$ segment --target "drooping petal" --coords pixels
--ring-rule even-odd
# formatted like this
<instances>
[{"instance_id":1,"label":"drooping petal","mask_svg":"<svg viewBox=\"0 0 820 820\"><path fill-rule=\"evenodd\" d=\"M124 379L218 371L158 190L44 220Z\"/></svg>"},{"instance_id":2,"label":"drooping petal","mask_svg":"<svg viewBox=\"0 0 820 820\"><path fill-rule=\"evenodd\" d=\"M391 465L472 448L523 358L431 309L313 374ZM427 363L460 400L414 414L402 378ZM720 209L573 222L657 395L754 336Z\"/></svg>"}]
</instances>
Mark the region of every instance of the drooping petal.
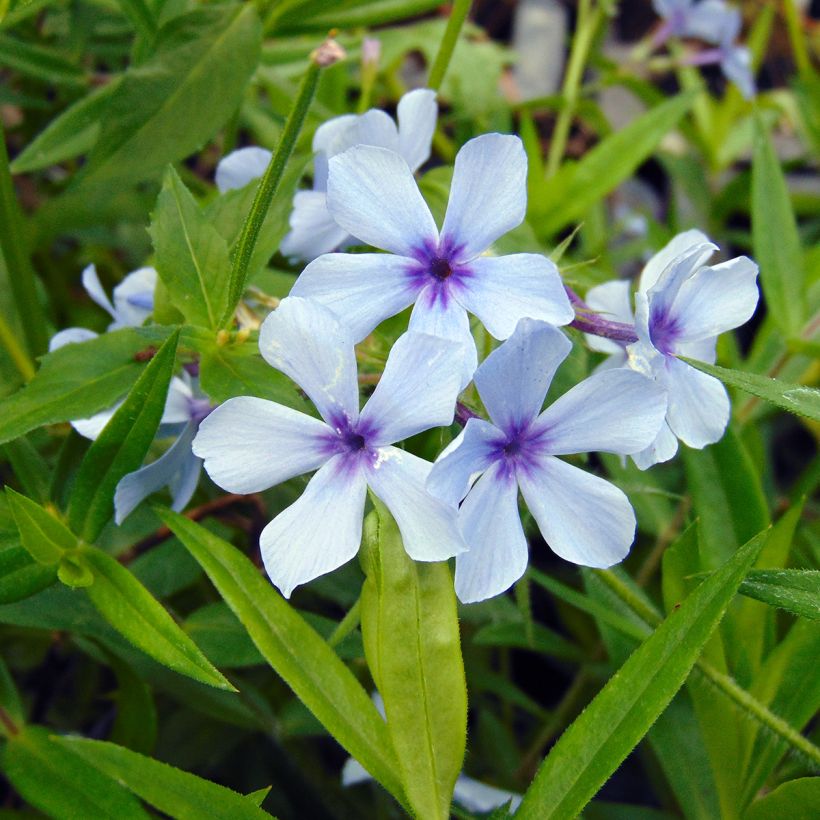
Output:
<instances>
[{"instance_id":1,"label":"drooping petal","mask_svg":"<svg viewBox=\"0 0 820 820\"><path fill-rule=\"evenodd\" d=\"M292 288L291 295L312 299L330 308L351 331L355 341L360 341L385 319L402 311L414 301L419 288L408 271L414 260L388 254L337 254L326 253L308 264Z\"/></svg>"},{"instance_id":2,"label":"drooping petal","mask_svg":"<svg viewBox=\"0 0 820 820\"><path fill-rule=\"evenodd\" d=\"M121 400L109 409L101 411L86 419L72 420L71 425L80 435L93 441L97 438L123 402Z\"/></svg>"},{"instance_id":3,"label":"drooping petal","mask_svg":"<svg viewBox=\"0 0 820 820\"><path fill-rule=\"evenodd\" d=\"M634 321L630 297L630 281L622 279L604 283L588 290L585 297L586 304L598 313L606 320L630 324ZM591 334L585 334L585 340L591 349L599 352L621 356L624 352L624 347L616 341Z\"/></svg>"},{"instance_id":4,"label":"drooping petal","mask_svg":"<svg viewBox=\"0 0 820 820\"><path fill-rule=\"evenodd\" d=\"M521 140L515 136L496 134L485 134L469 141L461 149L456 157L449 202L442 230L442 245L453 248L456 261L461 262L473 259L484 251L497 239L519 225L524 220L527 198L526 185L527 161Z\"/></svg>"},{"instance_id":5,"label":"drooping petal","mask_svg":"<svg viewBox=\"0 0 820 820\"><path fill-rule=\"evenodd\" d=\"M461 371L460 388L464 389L470 381L477 367L477 352L470 328L469 318L466 311L450 294L446 289L434 284L423 288L418 295L410 318L409 330L440 337L457 342L463 346L463 358L461 362Z\"/></svg>"},{"instance_id":6,"label":"drooping petal","mask_svg":"<svg viewBox=\"0 0 820 820\"><path fill-rule=\"evenodd\" d=\"M715 337L721 333L736 328L748 321L756 309L759 298L759 293L756 282L759 267L748 257L742 256L714 266L701 268L682 285L671 307L680 340L685 341L695 341Z\"/></svg>"},{"instance_id":7,"label":"drooping petal","mask_svg":"<svg viewBox=\"0 0 820 820\"><path fill-rule=\"evenodd\" d=\"M337 455L330 459L311 479L301 497L277 516L263 531L260 538L260 548L265 569L272 581L287 599L295 588L337 568L356 556L361 540L362 524L367 485L362 470L351 468L342 455Z\"/></svg>"},{"instance_id":8,"label":"drooping petal","mask_svg":"<svg viewBox=\"0 0 820 820\"><path fill-rule=\"evenodd\" d=\"M747 47L733 46L725 49L723 58L720 63L722 71L728 80L736 85L742 96L747 100L754 99L756 88L750 51Z\"/></svg>"},{"instance_id":9,"label":"drooping petal","mask_svg":"<svg viewBox=\"0 0 820 820\"><path fill-rule=\"evenodd\" d=\"M215 182L220 193L224 193L230 190L243 188L252 181L263 176L271 159L271 151L257 147L246 147L234 151L222 158L216 167Z\"/></svg>"},{"instance_id":10,"label":"drooping petal","mask_svg":"<svg viewBox=\"0 0 820 820\"><path fill-rule=\"evenodd\" d=\"M75 327L77 328L68 328L58 332L50 339L49 346L49 353L69 344L81 343L97 337L99 335L93 331L83 328Z\"/></svg>"},{"instance_id":11,"label":"drooping petal","mask_svg":"<svg viewBox=\"0 0 820 820\"><path fill-rule=\"evenodd\" d=\"M490 812L497 808L509 805L510 810L515 811L521 803L523 799L521 795L488 785L462 774L457 778L452 799L471 812L484 813Z\"/></svg>"},{"instance_id":12,"label":"drooping petal","mask_svg":"<svg viewBox=\"0 0 820 820\"><path fill-rule=\"evenodd\" d=\"M171 509L180 513L187 505L191 499L197 487L203 466L203 461L190 451L187 457L172 480L169 488L171 493L172 501Z\"/></svg>"},{"instance_id":13,"label":"drooping petal","mask_svg":"<svg viewBox=\"0 0 820 820\"><path fill-rule=\"evenodd\" d=\"M529 319L522 319L511 337L488 356L475 373L474 380L486 409L495 425L507 433L524 428L540 411L550 384L559 366L570 352L572 344L562 332L549 324Z\"/></svg>"},{"instance_id":14,"label":"drooping petal","mask_svg":"<svg viewBox=\"0 0 820 820\"><path fill-rule=\"evenodd\" d=\"M374 464L366 467L367 481L372 490L388 508L395 519L401 534L405 550L412 559L420 561L442 561L464 551L466 547L458 527L455 510L435 498L426 491L425 484L432 467L430 463L396 447L386 446L378 449L378 458Z\"/></svg>"},{"instance_id":15,"label":"drooping petal","mask_svg":"<svg viewBox=\"0 0 820 820\"><path fill-rule=\"evenodd\" d=\"M425 485L430 493L455 508L467 494L476 477L492 464L498 451L504 445L505 437L495 426L481 419L470 418L463 431L448 445L435 462Z\"/></svg>"},{"instance_id":16,"label":"drooping petal","mask_svg":"<svg viewBox=\"0 0 820 820\"><path fill-rule=\"evenodd\" d=\"M95 265L91 264L82 271L82 284L92 300L106 311L116 320L116 312L100 282Z\"/></svg>"},{"instance_id":17,"label":"drooping petal","mask_svg":"<svg viewBox=\"0 0 820 820\"><path fill-rule=\"evenodd\" d=\"M144 267L130 273L113 289L113 297L115 312L115 320L109 327L109 331L121 327L140 327L153 311L154 293L158 278L156 270L150 267Z\"/></svg>"},{"instance_id":18,"label":"drooping petal","mask_svg":"<svg viewBox=\"0 0 820 820\"><path fill-rule=\"evenodd\" d=\"M458 598L464 603L478 602L500 594L506 590L524 574L528 561L528 550L518 508L518 486L514 476L503 463L497 463L485 472L469 492L459 511L459 523L468 551L458 555L456 561L455 588Z\"/></svg>"},{"instance_id":19,"label":"drooping petal","mask_svg":"<svg viewBox=\"0 0 820 820\"><path fill-rule=\"evenodd\" d=\"M205 461L205 469L216 484L229 492L248 493L260 491L317 468L328 459L327 437L331 432L323 422L291 409L256 397L239 397L230 399L215 409L201 424L193 444L193 452Z\"/></svg>"},{"instance_id":20,"label":"drooping petal","mask_svg":"<svg viewBox=\"0 0 820 820\"><path fill-rule=\"evenodd\" d=\"M480 257L469 263L470 274L456 294L461 304L478 317L496 339L506 339L512 334L519 320L523 318L537 319L556 325L565 325L573 320L574 314L556 266L544 256L536 254L514 254L500 257Z\"/></svg>"},{"instance_id":21,"label":"drooping petal","mask_svg":"<svg viewBox=\"0 0 820 820\"><path fill-rule=\"evenodd\" d=\"M198 477L200 460L192 454L191 445L196 433L196 425L190 421L177 439L165 453L153 462L123 477L117 485L114 498L115 514L115 522L119 525L145 498L165 487L170 487L181 471L193 460L197 463L196 477ZM191 497L195 484L179 509L182 509Z\"/></svg>"},{"instance_id":22,"label":"drooping petal","mask_svg":"<svg viewBox=\"0 0 820 820\"><path fill-rule=\"evenodd\" d=\"M337 225L328 211L325 191L313 191L298 191L294 197L293 209L289 218L290 230L280 244L280 251L286 258L295 259L312 260L324 254L329 253L352 240L348 233Z\"/></svg>"},{"instance_id":23,"label":"drooping petal","mask_svg":"<svg viewBox=\"0 0 820 820\"><path fill-rule=\"evenodd\" d=\"M518 477L522 494L545 539L552 550L564 559L580 565L601 568L610 566L622 560L627 554L634 538L636 522L633 510L625 494L618 488L603 479L553 457L542 458L538 467L527 471L519 470Z\"/></svg>"},{"instance_id":24,"label":"drooping petal","mask_svg":"<svg viewBox=\"0 0 820 820\"><path fill-rule=\"evenodd\" d=\"M694 246L709 243L709 239L703 232L693 229L678 234L671 240L647 262L641 274L638 291L645 293L654 286L660 276L672 261L674 259Z\"/></svg>"},{"instance_id":25,"label":"drooping petal","mask_svg":"<svg viewBox=\"0 0 820 820\"><path fill-rule=\"evenodd\" d=\"M353 338L349 329L340 323L332 311L315 301L298 297L287 297L265 320L260 328L259 345L260 353L270 365L283 372L299 385L311 399L324 419L331 425L336 425L342 416L354 422L359 416L357 372Z\"/></svg>"},{"instance_id":26,"label":"drooping petal","mask_svg":"<svg viewBox=\"0 0 820 820\"><path fill-rule=\"evenodd\" d=\"M438 237L434 220L420 193L412 174L404 159L396 153L383 148L358 145L330 159L327 197L329 211L340 227L367 244L404 256L412 256L425 247L435 247Z\"/></svg>"},{"instance_id":27,"label":"drooping petal","mask_svg":"<svg viewBox=\"0 0 820 820\"><path fill-rule=\"evenodd\" d=\"M544 449L551 454L560 455L599 451L628 455L640 451L652 443L661 427L667 410L666 391L653 380L631 369L623 368L595 373L564 394L542 413L536 423L536 428L544 431Z\"/></svg>"},{"instance_id":28,"label":"drooping petal","mask_svg":"<svg viewBox=\"0 0 820 820\"><path fill-rule=\"evenodd\" d=\"M668 358L666 363L668 376L669 402L667 421L674 434L691 447L699 449L717 441L721 438L729 421L730 403L727 391L720 381L674 358Z\"/></svg>"},{"instance_id":29,"label":"drooping petal","mask_svg":"<svg viewBox=\"0 0 820 820\"><path fill-rule=\"evenodd\" d=\"M372 431L367 439L375 445L392 444L434 427L448 426L453 421L456 398L459 393L464 352L463 345L443 338L411 331L402 335L392 347L379 382L361 413L360 422L363 428Z\"/></svg>"},{"instance_id":30,"label":"drooping petal","mask_svg":"<svg viewBox=\"0 0 820 820\"><path fill-rule=\"evenodd\" d=\"M438 114L435 91L428 89L415 89L403 95L398 104L397 109L399 144L399 151L412 171L417 170L429 157Z\"/></svg>"},{"instance_id":31,"label":"drooping petal","mask_svg":"<svg viewBox=\"0 0 820 820\"><path fill-rule=\"evenodd\" d=\"M191 418L191 402L193 395L190 386L177 376L171 378L161 421L161 435L163 427L169 428L178 425L185 425Z\"/></svg>"},{"instance_id":32,"label":"drooping petal","mask_svg":"<svg viewBox=\"0 0 820 820\"><path fill-rule=\"evenodd\" d=\"M655 464L669 461L678 451L678 440L669 427L668 423L664 422L654 441L645 449L630 456L641 471L647 469Z\"/></svg>"}]
</instances>

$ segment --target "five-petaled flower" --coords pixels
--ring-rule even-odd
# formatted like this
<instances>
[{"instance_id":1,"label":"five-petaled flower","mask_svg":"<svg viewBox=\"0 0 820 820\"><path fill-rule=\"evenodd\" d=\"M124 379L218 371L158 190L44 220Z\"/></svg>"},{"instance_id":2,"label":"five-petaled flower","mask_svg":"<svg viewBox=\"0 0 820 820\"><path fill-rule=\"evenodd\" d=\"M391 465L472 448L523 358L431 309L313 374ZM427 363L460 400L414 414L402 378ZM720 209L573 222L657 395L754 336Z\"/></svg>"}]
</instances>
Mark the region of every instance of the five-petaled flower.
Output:
<instances>
[{"instance_id":1,"label":"five-petaled flower","mask_svg":"<svg viewBox=\"0 0 820 820\"><path fill-rule=\"evenodd\" d=\"M527 543L518 512L519 488L548 545L561 557L584 566L607 567L626 557L635 533L635 516L627 497L616 486L557 457L595 450L629 455L644 448L655 436L663 420L666 406L665 392L642 375L625 368L607 370L587 378L540 413L551 380L572 346L562 332L543 322L521 319L513 335L482 362L473 379L492 422L471 418L463 431L437 460L426 484L431 493L455 507L460 501L459 524L469 551L456 556L456 592L463 602L476 602L501 593L522 576L528 563Z\"/></svg>"},{"instance_id":2,"label":"five-petaled flower","mask_svg":"<svg viewBox=\"0 0 820 820\"><path fill-rule=\"evenodd\" d=\"M459 382L461 347L451 342L425 334L405 333L393 346L378 385L361 412L353 337L331 311L315 302L290 296L265 320L260 331L260 350L267 362L293 379L311 399L323 421L270 401L252 397L231 398L205 418L193 443L194 452L205 460L205 469L218 486L231 492L248 493L264 490L288 479L318 469L300 498L272 521L262 532L260 544L266 571L285 597L297 586L341 566L355 555L360 544L366 492L368 487L384 502L397 522L407 554L419 561L440 561L465 550L453 510L427 493L425 483L432 464L392 445L421 431L452 423Z\"/></svg>"},{"instance_id":3,"label":"five-petaled flower","mask_svg":"<svg viewBox=\"0 0 820 820\"><path fill-rule=\"evenodd\" d=\"M384 320L414 303L409 329L459 341L467 348L461 385L466 386L478 362L467 311L477 315L492 336L504 340L512 334L519 319L529 317L560 325L570 323L574 315L555 265L543 255L521 253L498 257L482 255L494 241L521 223L525 216L527 159L519 137L491 133L468 141L456 157L449 202L441 234L406 164L395 152L361 145L331 159L328 186L328 208L338 224L360 240L391 254L325 254L308 265L293 287L292 294L314 299L330 307L351 329L356 340L362 339Z\"/></svg>"}]
</instances>

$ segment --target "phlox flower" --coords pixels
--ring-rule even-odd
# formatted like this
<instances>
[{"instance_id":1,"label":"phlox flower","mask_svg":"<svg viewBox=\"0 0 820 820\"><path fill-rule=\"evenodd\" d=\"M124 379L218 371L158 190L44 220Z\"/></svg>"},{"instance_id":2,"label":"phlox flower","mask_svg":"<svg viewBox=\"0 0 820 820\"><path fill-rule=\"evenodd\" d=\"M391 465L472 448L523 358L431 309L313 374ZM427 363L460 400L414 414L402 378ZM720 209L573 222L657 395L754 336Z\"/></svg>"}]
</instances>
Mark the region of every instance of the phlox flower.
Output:
<instances>
[{"instance_id":1,"label":"phlox flower","mask_svg":"<svg viewBox=\"0 0 820 820\"><path fill-rule=\"evenodd\" d=\"M329 120L316 130L313 141L314 161L313 190L298 192L294 198L294 208L290 217L290 232L285 236L280 249L283 255L296 259L310 260L351 242L352 236L334 221L327 208L326 197L329 159L357 144L378 146L395 151L404 159L412 173L428 159L437 117L437 108L434 90L417 89L404 94L397 106L398 124L385 112L374 108L361 115L343 115ZM270 152L255 146L238 150L226 156L217 166L215 181L220 192L241 187L264 174L271 157Z\"/></svg>"},{"instance_id":2,"label":"phlox flower","mask_svg":"<svg viewBox=\"0 0 820 820\"><path fill-rule=\"evenodd\" d=\"M655 36L655 45L660 45L670 37L695 38L711 43L719 44L731 17L737 14L737 10L731 8L722 0L665 0L653 0L653 5L657 14L665 21Z\"/></svg>"},{"instance_id":3,"label":"phlox flower","mask_svg":"<svg viewBox=\"0 0 820 820\"><path fill-rule=\"evenodd\" d=\"M293 379L311 399L322 420L270 401L252 397L233 398L216 408L202 423L193 445L194 452L205 460L205 469L218 486L235 493L257 492L316 469L301 497L266 526L259 541L267 574L287 598L295 587L341 566L356 554L361 538L363 512L368 487L384 502L397 522L406 551L414 560L441 561L465 550L452 509L428 494L424 485L432 464L392 445L423 430L452 423L462 351L455 343L424 334L408 333L399 338L392 349L378 385L360 413L353 335L328 309L309 300L289 296L264 322L260 330L260 351L268 363Z\"/></svg>"},{"instance_id":4,"label":"phlox flower","mask_svg":"<svg viewBox=\"0 0 820 820\"><path fill-rule=\"evenodd\" d=\"M351 329L354 339L361 340L385 319L415 303L408 329L458 341L467 349L461 383L466 386L477 364L476 347L470 331L468 312L475 314L496 339L510 337L519 318L531 317L562 326L575 317L555 265L543 255L519 253L500 257L481 255L497 239L521 223L525 216L527 159L519 137L489 133L466 142L456 157L450 196L441 234L405 162L397 154L379 147L358 146L330 159L327 206L339 226L364 242L390 253L326 254L308 264L291 291L295 295L315 299L333 310Z\"/></svg>"},{"instance_id":5,"label":"phlox flower","mask_svg":"<svg viewBox=\"0 0 820 820\"><path fill-rule=\"evenodd\" d=\"M427 483L428 491L455 507L460 501L459 524L469 551L456 556L455 588L463 603L479 601L501 593L522 576L528 563L528 549L518 510L519 488L549 547L562 558L584 566L607 567L624 558L633 542L636 521L632 507L622 491L609 482L561 460L558 456L595 451L629 454L640 450L653 440L664 418L666 403L664 391L643 375L625 368L608 370L592 375L540 412L552 378L572 346L560 331L544 322L522 319L511 337L488 356L475 373L474 381L491 421L473 418L436 461Z\"/></svg>"}]
</instances>

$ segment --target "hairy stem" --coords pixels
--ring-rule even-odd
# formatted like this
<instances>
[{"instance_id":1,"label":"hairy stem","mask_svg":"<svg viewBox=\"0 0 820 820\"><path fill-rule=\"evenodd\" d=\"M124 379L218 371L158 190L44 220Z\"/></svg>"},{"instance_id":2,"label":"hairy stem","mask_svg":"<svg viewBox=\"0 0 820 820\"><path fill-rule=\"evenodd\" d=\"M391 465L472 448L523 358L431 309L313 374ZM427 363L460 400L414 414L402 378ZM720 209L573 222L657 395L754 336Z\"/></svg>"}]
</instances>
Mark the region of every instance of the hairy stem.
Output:
<instances>
[{"instance_id":1,"label":"hairy stem","mask_svg":"<svg viewBox=\"0 0 820 820\"><path fill-rule=\"evenodd\" d=\"M467 17L471 4L471 0L455 0L439 49L431 69L427 85L431 89L437 91L440 87L449 65L462 27Z\"/></svg>"}]
</instances>

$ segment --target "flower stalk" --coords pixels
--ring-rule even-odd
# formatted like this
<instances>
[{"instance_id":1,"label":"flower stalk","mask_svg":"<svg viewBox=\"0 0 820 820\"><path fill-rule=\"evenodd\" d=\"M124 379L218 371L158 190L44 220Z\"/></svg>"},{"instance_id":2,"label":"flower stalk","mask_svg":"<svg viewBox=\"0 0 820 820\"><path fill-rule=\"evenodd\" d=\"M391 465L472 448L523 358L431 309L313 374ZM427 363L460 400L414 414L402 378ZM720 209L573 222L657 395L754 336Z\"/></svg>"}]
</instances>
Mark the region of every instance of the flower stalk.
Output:
<instances>
[{"instance_id":1,"label":"flower stalk","mask_svg":"<svg viewBox=\"0 0 820 820\"><path fill-rule=\"evenodd\" d=\"M429 75L427 87L436 91L440 88L449 65L462 27L468 15L471 5L471 0L455 0L451 14L447 24L443 38Z\"/></svg>"}]
</instances>

